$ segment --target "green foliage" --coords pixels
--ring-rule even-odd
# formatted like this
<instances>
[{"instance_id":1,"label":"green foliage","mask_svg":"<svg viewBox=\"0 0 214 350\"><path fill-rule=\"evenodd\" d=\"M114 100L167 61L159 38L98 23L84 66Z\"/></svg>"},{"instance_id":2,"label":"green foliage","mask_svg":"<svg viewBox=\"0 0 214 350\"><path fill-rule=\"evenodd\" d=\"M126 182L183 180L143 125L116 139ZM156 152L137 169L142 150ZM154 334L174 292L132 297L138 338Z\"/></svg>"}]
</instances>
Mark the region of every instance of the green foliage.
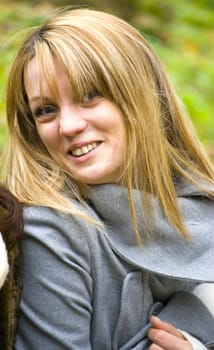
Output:
<instances>
[{"instance_id":1,"label":"green foliage","mask_svg":"<svg viewBox=\"0 0 214 350\"><path fill-rule=\"evenodd\" d=\"M34 9L30 4L22 3L23 2L17 3L17 1L13 1L2 4L0 1L0 44L1 42L0 51L0 150L5 145L7 138L7 134L5 122L5 102L6 98L5 94L8 73L10 68L10 64L16 52L17 45L22 38L25 32L25 28L37 26L43 23L45 18L53 8L52 5L47 4L42 6L38 4Z\"/></svg>"},{"instance_id":2,"label":"green foliage","mask_svg":"<svg viewBox=\"0 0 214 350\"><path fill-rule=\"evenodd\" d=\"M131 21L141 30L145 33L164 64L166 69L194 124L201 138L204 143L214 143L213 93L214 71L213 59L214 55L214 1L193 0L188 1L180 0L178 3L173 0L164 1L148 0L143 1L138 0L138 15L132 17Z\"/></svg>"},{"instance_id":3,"label":"green foliage","mask_svg":"<svg viewBox=\"0 0 214 350\"><path fill-rule=\"evenodd\" d=\"M142 31L155 49L169 74L171 80L183 102L202 140L206 144L214 145L213 89L214 75L214 67L213 63L214 51L214 0L181 0L177 1L171 0L123 0L119 1L111 0L82 0L81 5L109 11L123 17ZM6 132L4 119L5 111L5 89L9 66L17 45L17 41L27 27L40 25L56 6L68 5L77 5L78 1L57 0L48 2L34 1L10 1L3 5L0 0L0 40L2 44L0 51L0 147L4 145L6 138Z\"/></svg>"}]
</instances>

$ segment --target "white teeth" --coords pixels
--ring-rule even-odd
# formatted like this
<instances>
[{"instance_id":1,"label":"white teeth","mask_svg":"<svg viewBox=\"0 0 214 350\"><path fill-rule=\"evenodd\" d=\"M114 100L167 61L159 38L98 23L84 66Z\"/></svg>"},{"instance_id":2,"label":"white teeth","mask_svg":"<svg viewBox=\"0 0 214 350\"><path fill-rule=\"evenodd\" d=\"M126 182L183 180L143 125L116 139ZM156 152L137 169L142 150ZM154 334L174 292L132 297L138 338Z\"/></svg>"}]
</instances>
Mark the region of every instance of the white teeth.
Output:
<instances>
[{"instance_id":1,"label":"white teeth","mask_svg":"<svg viewBox=\"0 0 214 350\"><path fill-rule=\"evenodd\" d=\"M97 144L98 143L94 142L93 143L86 145L80 148L78 148L72 151L72 155L75 156L80 156L86 154L95 148Z\"/></svg>"}]
</instances>

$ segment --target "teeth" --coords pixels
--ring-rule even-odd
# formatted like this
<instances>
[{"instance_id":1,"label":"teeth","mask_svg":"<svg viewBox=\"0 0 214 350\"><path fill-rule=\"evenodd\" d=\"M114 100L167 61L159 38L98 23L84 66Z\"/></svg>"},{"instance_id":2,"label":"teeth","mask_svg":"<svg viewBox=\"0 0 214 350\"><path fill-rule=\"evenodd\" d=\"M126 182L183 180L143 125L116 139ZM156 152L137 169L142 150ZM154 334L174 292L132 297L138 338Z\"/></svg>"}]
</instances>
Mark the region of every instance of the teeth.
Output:
<instances>
[{"instance_id":1,"label":"teeth","mask_svg":"<svg viewBox=\"0 0 214 350\"><path fill-rule=\"evenodd\" d=\"M93 143L86 145L80 148L78 148L72 151L72 155L75 156L80 156L88 153L96 147L97 144L98 143L94 142Z\"/></svg>"}]
</instances>

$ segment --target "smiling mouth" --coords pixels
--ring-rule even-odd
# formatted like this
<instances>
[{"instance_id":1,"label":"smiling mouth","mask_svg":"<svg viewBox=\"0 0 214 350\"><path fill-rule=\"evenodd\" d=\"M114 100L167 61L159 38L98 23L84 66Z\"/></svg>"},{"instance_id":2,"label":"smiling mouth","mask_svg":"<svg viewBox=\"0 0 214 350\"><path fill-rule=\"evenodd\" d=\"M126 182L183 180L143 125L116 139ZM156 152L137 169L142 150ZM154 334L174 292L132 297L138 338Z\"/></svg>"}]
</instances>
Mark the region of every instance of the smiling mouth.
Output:
<instances>
[{"instance_id":1,"label":"smiling mouth","mask_svg":"<svg viewBox=\"0 0 214 350\"><path fill-rule=\"evenodd\" d=\"M101 142L93 142L93 143L86 145L82 146L84 147L77 148L73 150L70 152L72 156L77 157L79 157L83 155L87 154L97 147L100 143Z\"/></svg>"}]
</instances>

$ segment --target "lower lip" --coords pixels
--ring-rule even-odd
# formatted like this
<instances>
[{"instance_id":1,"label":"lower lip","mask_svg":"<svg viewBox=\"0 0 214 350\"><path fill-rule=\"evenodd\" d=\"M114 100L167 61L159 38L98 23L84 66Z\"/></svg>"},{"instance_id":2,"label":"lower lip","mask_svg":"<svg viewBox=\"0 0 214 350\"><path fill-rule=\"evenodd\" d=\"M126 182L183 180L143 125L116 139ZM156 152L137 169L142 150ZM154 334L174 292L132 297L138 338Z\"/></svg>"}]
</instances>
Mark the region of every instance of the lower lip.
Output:
<instances>
[{"instance_id":1,"label":"lower lip","mask_svg":"<svg viewBox=\"0 0 214 350\"><path fill-rule=\"evenodd\" d=\"M100 147L101 143L99 143L95 148L86 154L81 156L77 157L70 155L70 158L71 156L73 162L80 163L85 161L89 159L94 156L94 155L99 147Z\"/></svg>"}]
</instances>

